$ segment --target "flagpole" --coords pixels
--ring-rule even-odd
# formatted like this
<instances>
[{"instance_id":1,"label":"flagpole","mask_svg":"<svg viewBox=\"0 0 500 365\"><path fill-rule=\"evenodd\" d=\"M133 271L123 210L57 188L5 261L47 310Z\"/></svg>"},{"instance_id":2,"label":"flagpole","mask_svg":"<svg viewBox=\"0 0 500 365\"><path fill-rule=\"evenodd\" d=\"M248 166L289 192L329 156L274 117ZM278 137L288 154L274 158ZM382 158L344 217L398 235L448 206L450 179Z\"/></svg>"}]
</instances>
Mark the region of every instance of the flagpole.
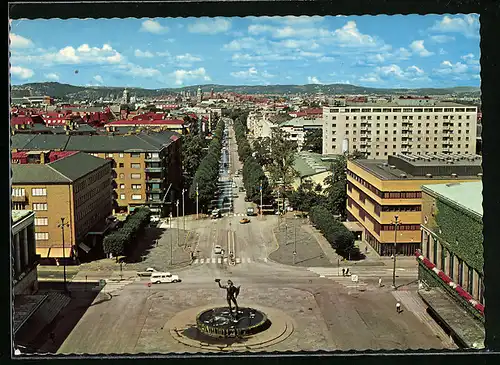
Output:
<instances>
[{"instance_id":1,"label":"flagpole","mask_svg":"<svg viewBox=\"0 0 500 365\"><path fill-rule=\"evenodd\" d=\"M197 221L199 218L198 214L199 204L198 198L199 194L198 189L198 182L196 185L196 217Z\"/></svg>"}]
</instances>

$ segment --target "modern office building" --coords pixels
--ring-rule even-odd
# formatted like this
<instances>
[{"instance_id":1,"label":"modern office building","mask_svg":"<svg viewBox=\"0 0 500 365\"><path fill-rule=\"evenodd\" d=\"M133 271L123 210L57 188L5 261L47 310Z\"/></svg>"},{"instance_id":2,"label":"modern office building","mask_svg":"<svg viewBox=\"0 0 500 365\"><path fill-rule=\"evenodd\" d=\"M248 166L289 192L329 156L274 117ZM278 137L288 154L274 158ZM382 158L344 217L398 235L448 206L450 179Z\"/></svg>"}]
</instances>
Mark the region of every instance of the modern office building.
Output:
<instances>
[{"instance_id":1,"label":"modern office building","mask_svg":"<svg viewBox=\"0 0 500 365\"><path fill-rule=\"evenodd\" d=\"M323 107L323 154L338 154L357 151L363 152L370 159L382 159L398 153L409 154L435 153L452 154L476 154L477 112L477 107L445 102L441 102L427 98L419 99L399 98L391 102L379 103L350 103L343 101L337 103L332 107Z\"/></svg>"},{"instance_id":2,"label":"modern office building","mask_svg":"<svg viewBox=\"0 0 500 365\"><path fill-rule=\"evenodd\" d=\"M422 249L416 253L419 269L420 295L428 305L465 347L481 347L484 337L484 328L480 322L484 322L484 313L483 236L482 182L455 183L426 185L422 186ZM454 302L458 308L454 311L450 311L450 302Z\"/></svg>"},{"instance_id":3,"label":"modern office building","mask_svg":"<svg viewBox=\"0 0 500 365\"><path fill-rule=\"evenodd\" d=\"M422 185L449 183L467 182L480 180L482 175L481 157L476 155L400 155L388 156L388 160L360 159L349 160L347 164L347 212L349 221L357 221L364 229L363 239L369 244L382 256L391 256L395 250L394 245L396 241L397 254L408 255L413 255L416 249L420 248L421 238L420 227L422 223ZM395 216L398 216L397 232L395 232Z\"/></svg>"},{"instance_id":4,"label":"modern office building","mask_svg":"<svg viewBox=\"0 0 500 365\"><path fill-rule=\"evenodd\" d=\"M35 225L36 253L40 255L42 259L76 259L79 255L79 249L83 250L83 254L88 253L98 241L96 237L91 237L89 233L94 232L102 236L106 227L106 218L112 214L112 190L111 185L112 161L95 157L79 152L46 164L22 164L12 165L12 200L14 209L31 210L36 212ZM61 229L62 217L67 225Z\"/></svg>"},{"instance_id":5,"label":"modern office building","mask_svg":"<svg viewBox=\"0 0 500 365\"><path fill-rule=\"evenodd\" d=\"M115 134L111 132L106 135L33 135L20 134L12 136L11 143L13 152L52 151L81 151L105 159L112 160L113 210L117 213L127 213L133 211L136 207L146 205L156 214L165 214L173 193L178 198L182 189L181 140L179 133L167 131L160 132L146 131L137 133L130 131L125 134Z\"/></svg>"}]
</instances>

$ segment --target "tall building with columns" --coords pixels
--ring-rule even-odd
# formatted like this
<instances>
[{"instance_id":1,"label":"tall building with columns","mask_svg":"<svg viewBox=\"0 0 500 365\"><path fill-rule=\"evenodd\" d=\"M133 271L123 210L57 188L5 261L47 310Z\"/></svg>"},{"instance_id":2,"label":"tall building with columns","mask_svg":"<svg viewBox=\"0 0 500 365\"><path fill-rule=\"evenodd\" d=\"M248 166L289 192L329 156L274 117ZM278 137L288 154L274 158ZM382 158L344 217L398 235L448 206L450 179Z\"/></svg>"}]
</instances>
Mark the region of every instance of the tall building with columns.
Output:
<instances>
[{"instance_id":1,"label":"tall building with columns","mask_svg":"<svg viewBox=\"0 0 500 365\"><path fill-rule=\"evenodd\" d=\"M38 290L37 268L38 262L36 250L35 231L34 223L35 217L35 212L28 210L12 210L11 214L12 218L12 256L14 265L13 269L14 289L14 295L31 294Z\"/></svg>"}]
</instances>

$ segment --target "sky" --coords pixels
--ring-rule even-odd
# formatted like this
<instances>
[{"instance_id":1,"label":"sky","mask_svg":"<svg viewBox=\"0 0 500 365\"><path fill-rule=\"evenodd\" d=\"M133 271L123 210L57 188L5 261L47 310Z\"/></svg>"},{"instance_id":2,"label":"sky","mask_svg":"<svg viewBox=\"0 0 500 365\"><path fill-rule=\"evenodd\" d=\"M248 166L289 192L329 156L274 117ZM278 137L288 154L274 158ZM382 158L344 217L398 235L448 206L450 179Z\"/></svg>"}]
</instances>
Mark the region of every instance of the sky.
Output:
<instances>
[{"instance_id":1,"label":"sky","mask_svg":"<svg viewBox=\"0 0 500 365\"><path fill-rule=\"evenodd\" d=\"M305 84L327 84L342 83L369 87L402 88L480 86L480 55L479 16L474 14L450 15L269 17L221 18L87 19L11 20L10 42L11 82L16 85L31 82L56 81L73 85L96 86L141 87L150 89L171 88L204 84L240 85Z\"/></svg>"}]
</instances>

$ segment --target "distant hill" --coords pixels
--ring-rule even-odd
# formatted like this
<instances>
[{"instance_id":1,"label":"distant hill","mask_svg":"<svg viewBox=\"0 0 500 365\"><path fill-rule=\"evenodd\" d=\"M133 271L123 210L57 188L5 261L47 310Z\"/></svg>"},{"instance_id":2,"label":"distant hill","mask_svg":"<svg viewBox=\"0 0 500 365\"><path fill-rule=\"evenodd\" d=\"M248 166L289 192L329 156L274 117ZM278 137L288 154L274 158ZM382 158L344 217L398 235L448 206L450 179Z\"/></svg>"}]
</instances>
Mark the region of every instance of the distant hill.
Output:
<instances>
[{"instance_id":1,"label":"distant hill","mask_svg":"<svg viewBox=\"0 0 500 365\"><path fill-rule=\"evenodd\" d=\"M233 86L208 84L200 85L205 92L209 91L213 88L215 92L233 92L245 94L265 94L269 95L300 94L313 94L317 93L332 94L376 94L397 95L402 94L425 95L441 95L480 96L480 89L476 87L431 88L413 89L392 89L370 88L346 84L318 85L314 84L300 85L283 85ZM124 87L97 87L77 86L55 82L46 82L42 83L31 83L20 85L13 85L11 89L12 97L20 97L28 93L32 95L46 95L62 99L81 99L94 100L100 97L104 98L112 94L117 95L122 93ZM179 88L150 89L134 88L127 88L130 95L135 95L139 97L150 97L176 93L183 91L194 91L199 87L195 86Z\"/></svg>"}]
</instances>

